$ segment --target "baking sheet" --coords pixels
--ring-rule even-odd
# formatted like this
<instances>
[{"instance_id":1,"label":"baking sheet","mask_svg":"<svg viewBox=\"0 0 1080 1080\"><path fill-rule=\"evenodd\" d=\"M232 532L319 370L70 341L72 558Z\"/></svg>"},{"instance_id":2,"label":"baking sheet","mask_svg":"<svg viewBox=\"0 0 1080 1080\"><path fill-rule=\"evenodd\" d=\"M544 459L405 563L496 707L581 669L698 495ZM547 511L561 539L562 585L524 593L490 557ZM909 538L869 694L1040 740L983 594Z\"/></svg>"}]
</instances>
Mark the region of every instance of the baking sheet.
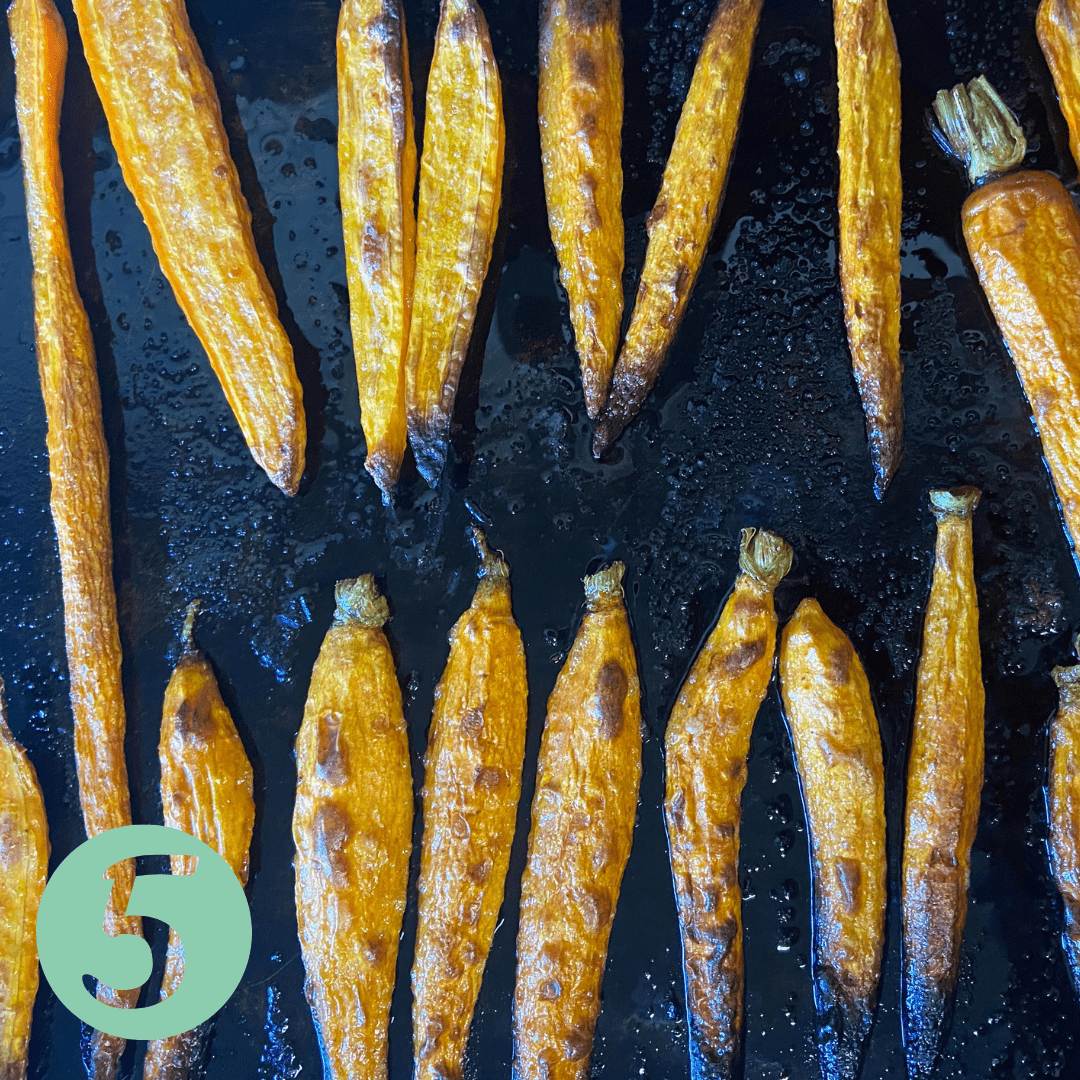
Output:
<instances>
[{"instance_id":1,"label":"baking sheet","mask_svg":"<svg viewBox=\"0 0 1080 1080\"><path fill-rule=\"evenodd\" d=\"M313 450L302 495L287 501L252 462L205 357L160 274L139 215L124 186L74 35L64 114L64 170L77 273L95 330L112 462L113 513L135 821L160 822L156 747L161 705L186 601L204 599L196 636L214 662L255 768L258 809L250 891L255 937L246 979L219 1017L207 1077L320 1075L292 909L293 742L337 578L374 571L389 596L417 788L434 687L446 657L446 634L471 597L476 563L464 530L478 520L509 560L531 683L524 793L502 920L491 953L469 1044L469 1077L509 1076L516 912L543 709L581 613L580 576L614 556L628 562L627 599L639 652L647 732L638 826L613 929L592 1069L599 1080L688 1076L678 938L661 817L663 727L678 687L735 576L738 529L751 524L774 528L794 545L798 563L777 594L782 616L811 594L855 641L876 695L886 755L891 862L888 950L881 1006L863 1075L900 1078L898 863L906 743L933 540L928 487L965 482L984 489L974 533L987 704L986 773L955 1022L940 1077L1080 1077L1078 1010L1058 944L1060 906L1045 868L1045 722L1055 706L1049 667L1067 659L1080 608L1077 580L1025 400L964 256L957 221L966 181L927 138L922 117L936 89L985 71L1026 123L1034 164L1074 175L1026 0L893 4L903 72L905 460L883 505L874 502L863 425L846 349L836 272L836 93L830 5L819 0L766 0L736 156L714 242L666 370L612 463L595 464L544 207L535 106L537 4L532 0L484 0L504 87L508 143L501 229L458 409L454 453L442 486L432 493L408 464L390 512L366 475L349 336L335 157L334 3L323 0L189 0L192 22L218 78L235 156L306 386ZM75 788L57 557L49 512L44 418L33 355L30 276L9 53L0 49L0 657L12 729L28 748L44 787L55 863L83 838ZM809 869L804 819L774 683L755 728L742 827L747 1004L746 1075L771 1080L817 1077L810 971ZM644 229L713 0L627 0L624 152L628 298L644 255ZM81 1077L79 1024L42 984L34 1020L30 1076L52 1080ZM391 1031L390 1078L411 1073L408 977L415 920L415 852ZM435 0L405 2L417 102L421 103L437 18ZM130 1046L123 1068L141 1072L141 1047ZM150 923L160 964L166 933Z\"/></svg>"}]
</instances>

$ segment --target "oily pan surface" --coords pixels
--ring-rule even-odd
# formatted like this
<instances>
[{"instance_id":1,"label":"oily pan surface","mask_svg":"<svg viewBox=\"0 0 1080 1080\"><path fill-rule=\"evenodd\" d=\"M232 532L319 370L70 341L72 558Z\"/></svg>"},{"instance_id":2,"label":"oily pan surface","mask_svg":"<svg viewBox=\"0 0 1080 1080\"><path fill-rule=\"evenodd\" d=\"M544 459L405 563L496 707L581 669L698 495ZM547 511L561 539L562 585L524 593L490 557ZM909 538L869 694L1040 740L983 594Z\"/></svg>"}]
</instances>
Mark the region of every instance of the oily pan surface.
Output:
<instances>
[{"instance_id":1,"label":"oily pan surface","mask_svg":"<svg viewBox=\"0 0 1080 1080\"><path fill-rule=\"evenodd\" d=\"M714 241L665 371L611 463L595 464L545 212L536 115L537 4L496 0L484 3L503 80L508 137L502 223L460 392L452 463L435 493L406 464L391 513L364 469L336 188L334 41L337 5L330 0L192 0L191 19L219 83L240 175L306 388L311 453L302 495L287 501L252 462L206 358L160 274L134 203L124 187L74 34L64 119L65 181L77 273L95 331L113 470L113 506L134 820L160 822L156 747L164 693L187 600L204 599L196 637L213 662L255 770L257 814L250 891L255 935L248 973L219 1018L206 1076L320 1076L319 1054L302 984L292 891L293 746L313 661L332 614L334 580L373 571L389 598L417 791L433 692L447 655L446 633L471 599L476 564L465 526L479 520L511 564L514 605L527 651L531 696L524 788L504 907L473 1024L468 1076L508 1077L517 903L544 706L582 611L580 576L612 557L627 561L627 602L639 653L646 735L639 821L614 924L592 1070L595 1078L674 1080L688 1075L678 936L662 823L662 730L679 685L735 576L739 528L768 526L794 545L797 564L776 593L781 618L812 594L859 649L878 705L885 754L891 875L883 998L863 1075L900 1079L898 830L914 678L933 542L928 488L972 482L985 491L974 525L986 697L987 766L955 1023L938 1075L1000 1078L1080 1075L1080 1017L1058 945L1059 907L1045 861L1045 725L1055 700L1049 669L1066 658L1080 617L1080 591L1021 389L962 253L958 219L966 182L929 142L921 118L936 89L985 71L1026 123L1035 165L1074 175L1027 1L893 4L903 75L905 458L883 505L875 503L863 424L845 341L835 260L836 96L829 4L767 0L746 95L743 127ZM83 838L76 797L57 555L49 511L44 419L33 352L30 275L9 53L0 54L0 656L13 730L27 748L44 786L55 865ZM809 872L804 818L774 682L757 722L743 803L742 854L747 985L746 1074L771 1080L817 1077L810 975ZM633 297L650 211L712 1L628 3L624 6L626 294ZM42 984L34 1021L29 1075L50 1080L81 1077L78 1023ZM408 970L414 949L416 848L391 1027L391 1080L411 1076ZM435 0L406 3L418 125L437 16ZM161 967L166 930L147 919ZM131 1046L124 1067L141 1069L141 1047Z\"/></svg>"}]
</instances>

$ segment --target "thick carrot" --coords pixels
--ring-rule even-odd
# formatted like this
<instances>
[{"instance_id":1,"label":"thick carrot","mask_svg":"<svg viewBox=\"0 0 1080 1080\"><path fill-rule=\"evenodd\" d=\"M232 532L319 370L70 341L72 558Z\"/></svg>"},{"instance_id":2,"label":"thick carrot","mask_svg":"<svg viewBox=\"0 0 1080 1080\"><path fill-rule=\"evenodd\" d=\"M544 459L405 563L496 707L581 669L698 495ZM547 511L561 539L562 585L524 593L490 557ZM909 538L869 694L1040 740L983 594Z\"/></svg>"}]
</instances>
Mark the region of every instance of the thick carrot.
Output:
<instances>
[{"instance_id":1,"label":"thick carrot","mask_svg":"<svg viewBox=\"0 0 1080 1080\"><path fill-rule=\"evenodd\" d=\"M195 604L189 607L183 630L183 651L166 689L158 751L161 768L161 791L164 825L191 834L213 848L225 859L243 885L247 883L250 845L255 817L252 769L232 719L220 693L212 667L194 643L192 634ZM144 1080L192 1080L200 1071L212 1025L212 1019L192 1030L148 1043L143 1070ZM170 928L161 995L162 999L175 991L183 978L184 950L180 937ZM194 873L196 858L175 854L170 857L172 874Z\"/></svg>"},{"instance_id":2,"label":"thick carrot","mask_svg":"<svg viewBox=\"0 0 1080 1080\"><path fill-rule=\"evenodd\" d=\"M338 138L339 182L349 287L351 329L367 454L365 467L387 497L396 484L406 444L406 365L416 253L414 199L417 167L406 32L400 0L345 0L341 8L337 36L339 117Z\"/></svg>"},{"instance_id":3,"label":"thick carrot","mask_svg":"<svg viewBox=\"0 0 1080 1080\"><path fill-rule=\"evenodd\" d=\"M1042 0L1037 10L1036 21L1037 37L1051 72L1062 110L1068 125L1071 151L1075 162L1080 166L1080 2L1076 0Z\"/></svg>"},{"instance_id":4,"label":"thick carrot","mask_svg":"<svg viewBox=\"0 0 1080 1080\"><path fill-rule=\"evenodd\" d=\"M426 757L423 848L419 884L418 928L413 973L413 1028L416 1080L443 1080L461 1077L470 1025L502 901L520 793L527 715L527 684L524 648L512 613L508 563L488 550L483 535L474 529L474 538L481 556L480 580L472 604L451 630L449 658L436 692Z\"/></svg>"},{"instance_id":5,"label":"thick carrot","mask_svg":"<svg viewBox=\"0 0 1080 1080\"><path fill-rule=\"evenodd\" d=\"M720 0L703 42L664 173L660 193L647 221L649 242L630 324L615 368L610 395L594 431L593 454L600 458L639 412L667 356L699 272L719 210L737 130L763 0Z\"/></svg>"},{"instance_id":6,"label":"thick carrot","mask_svg":"<svg viewBox=\"0 0 1080 1080\"><path fill-rule=\"evenodd\" d=\"M476 0L442 0L427 90L423 153L420 166L416 265L407 364L407 422L409 439L419 471L432 487L437 483L448 453L450 424L459 380L472 333L480 293L492 253L500 203L505 139L501 86L486 20Z\"/></svg>"},{"instance_id":7,"label":"thick carrot","mask_svg":"<svg viewBox=\"0 0 1080 1080\"><path fill-rule=\"evenodd\" d=\"M934 107L943 129L939 139L964 162L976 190L965 201L962 213L964 238L979 280L1013 360L1033 414L1074 554L1080 537L1080 215L1062 183L1049 173L1031 170L1008 171L1022 162L1027 145L1016 120L982 75L967 85L938 93Z\"/></svg>"},{"instance_id":8,"label":"thick carrot","mask_svg":"<svg viewBox=\"0 0 1080 1080\"><path fill-rule=\"evenodd\" d=\"M35 934L37 911L46 882L50 849L43 797L33 766L6 724L3 682L0 678L0 1079L5 1080L25 1080L32 1014L40 977Z\"/></svg>"},{"instance_id":9,"label":"thick carrot","mask_svg":"<svg viewBox=\"0 0 1080 1080\"><path fill-rule=\"evenodd\" d=\"M716 625L694 663L669 718L665 736L666 787L665 812L671 865L681 932L692 1080L728 1080L738 1074L744 1023L744 971L740 889L738 879L739 833L741 802L752 728L772 675L778 623L772 592L791 567L791 546L771 532L749 528L741 532L738 577Z\"/></svg>"},{"instance_id":10,"label":"thick carrot","mask_svg":"<svg viewBox=\"0 0 1080 1080\"><path fill-rule=\"evenodd\" d=\"M621 132L623 113L623 62L620 26L620 0L542 0L540 11L539 77L539 118L544 179L550 228L559 261L562 285L566 288L581 370L582 384L588 416L596 420L606 399L615 360L623 310L624 236L622 210Z\"/></svg>"},{"instance_id":11,"label":"thick carrot","mask_svg":"<svg viewBox=\"0 0 1080 1080\"><path fill-rule=\"evenodd\" d=\"M609 939L624 871L631 848L641 769L640 699L635 657L622 591L623 564L619 562L585 579L587 611L549 700L538 764L527 864L522 881L514 1010L514 1080L585 1080L588 1073Z\"/></svg>"},{"instance_id":12,"label":"thick carrot","mask_svg":"<svg viewBox=\"0 0 1080 1080\"><path fill-rule=\"evenodd\" d=\"M882 498L903 454L902 364L899 356L900 312L901 175L900 170L900 63L886 0L834 0L834 30L838 64L839 108L839 261L847 333L854 373L863 406L874 473L874 494Z\"/></svg>"},{"instance_id":13,"label":"thick carrot","mask_svg":"<svg viewBox=\"0 0 1080 1080\"><path fill-rule=\"evenodd\" d=\"M978 819L984 760L984 698L978 628L978 607L974 580L971 519L981 494L972 487L930 492L930 503L938 524L932 583L924 621L922 650L918 666L912 740L907 775L902 891L902 1019L909 1079L929 1078L948 1031L959 969L960 950L966 917L971 851Z\"/></svg>"},{"instance_id":14,"label":"thick carrot","mask_svg":"<svg viewBox=\"0 0 1080 1080\"><path fill-rule=\"evenodd\" d=\"M16 107L21 141L33 274L36 349L47 420L52 515L57 535L63 588L65 633L80 802L87 836L132 823L124 753L125 713L121 682L121 654L113 576L108 480L109 469L94 351L88 320L76 287L65 217L58 137L67 47L64 26L52 0L15 0L8 12L16 70ZM141 933L141 919L122 915L134 880L134 863L131 859L112 868L116 883L104 923L109 934ZM105 1080L114 1076L126 1041L95 1031L92 1053L92 1076ZM116 991L99 983L98 998L114 1006L135 1007L140 990Z\"/></svg>"},{"instance_id":15,"label":"thick carrot","mask_svg":"<svg viewBox=\"0 0 1080 1080\"><path fill-rule=\"evenodd\" d=\"M276 300L257 255L247 207L230 153L215 87L190 26L184 0L73 0L87 62L105 113L122 174L146 222L157 257L187 319L205 348L254 458L287 495L296 493L304 466L306 434L301 387L295 372L291 345L278 319Z\"/></svg>"}]
</instances>

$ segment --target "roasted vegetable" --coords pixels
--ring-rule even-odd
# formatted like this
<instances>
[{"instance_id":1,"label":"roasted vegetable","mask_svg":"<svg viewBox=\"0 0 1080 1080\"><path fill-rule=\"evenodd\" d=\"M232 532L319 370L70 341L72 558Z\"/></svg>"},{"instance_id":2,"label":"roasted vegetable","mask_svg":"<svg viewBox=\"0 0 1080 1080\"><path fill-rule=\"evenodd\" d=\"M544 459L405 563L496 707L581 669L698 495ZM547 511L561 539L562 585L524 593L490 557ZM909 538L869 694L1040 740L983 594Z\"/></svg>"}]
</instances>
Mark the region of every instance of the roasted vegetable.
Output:
<instances>
[{"instance_id":1,"label":"roasted vegetable","mask_svg":"<svg viewBox=\"0 0 1080 1080\"><path fill-rule=\"evenodd\" d=\"M326 1080L385 1080L387 1073L387 1035L401 924L405 906L413 811L413 793L407 734L393 658L382 627L389 617L387 601L378 594L371 574L337 583L335 616L315 664L297 744L298 786L293 820L298 928L306 974L305 989L321 1042Z\"/></svg>"},{"instance_id":2,"label":"roasted vegetable","mask_svg":"<svg viewBox=\"0 0 1080 1080\"><path fill-rule=\"evenodd\" d=\"M1036 23L1037 36L1052 75L1062 111L1068 124L1071 151L1075 162L1080 166L1080 4L1075 0L1042 0L1037 10Z\"/></svg>"},{"instance_id":3,"label":"roasted vegetable","mask_svg":"<svg viewBox=\"0 0 1080 1080\"><path fill-rule=\"evenodd\" d=\"M222 699L212 667L194 643L192 633L196 604L189 607L183 629L183 651L166 689L159 745L162 807L165 825L190 834L212 847L225 859L243 885L247 883L250 845L254 823L253 771L228 709ZM212 1021L174 1037L148 1042L144 1064L144 1080L188 1080L200 1073ZM160 997L165 998L179 986L184 970L184 949L179 937L171 928ZM196 858L172 854L170 861L172 874L195 873Z\"/></svg>"},{"instance_id":4,"label":"roasted vegetable","mask_svg":"<svg viewBox=\"0 0 1080 1080\"><path fill-rule=\"evenodd\" d=\"M518 964L514 1003L514 1075L515 1080L583 1080L587 1077L609 937L623 874L631 847L641 768L641 742L639 688L634 650L622 597L623 563L618 563L585 579L586 613L549 701L538 764L527 865L523 877L517 952Z\"/></svg>"},{"instance_id":5,"label":"roasted vegetable","mask_svg":"<svg viewBox=\"0 0 1080 1080\"><path fill-rule=\"evenodd\" d=\"M901 102L899 58L886 0L834 0L834 31L838 65L839 105L839 263L849 350L865 417L877 498L882 498L903 454L902 365L899 352L901 290L900 286L901 200L900 145Z\"/></svg>"},{"instance_id":6,"label":"roasted vegetable","mask_svg":"<svg viewBox=\"0 0 1080 1080\"><path fill-rule=\"evenodd\" d=\"M623 310L624 237L622 211L621 133L623 112L623 64L620 25L620 0L542 0L540 8L539 73L539 118L543 171L550 229L568 299L581 368L582 383L588 416L596 420L606 399L616 355Z\"/></svg>"},{"instance_id":7,"label":"roasted vegetable","mask_svg":"<svg viewBox=\"0 0 1080 1080\"><path fill-rule=\"evenodd\" d=\"M1052 675L1059 689L1059 706L1050 726L1050 757L1048 791L1049 845L1051 869L1064 903L1064 921L1062 942L1075 989L1080 995L1080 666L1054 668Z\"/></svg>"},{"instance_id":8,"label":"roasted vegetable","mask_svg":"<svg viewBox=\"0 0 1080 1080\"><path fill-rule=\"evenodd\" d=\"M741 803L751 731L772 674L777 625L772 592L791 566L792 550L778 535L745 528L740 538L739 575L716 624L687 677L669 719L665 739L666 783L665 816L681 933L692 1080L727 1080L738 1075L744 1019L744 973L738 864Z\"/></svg>"},{"instance_id":9,"label":"roasted vegetable","mask_svg":"<svg viewBox=\"0 0 1080 1080\"><path fill-rule=\"evenodd\" d=\"M47 421L52 516L57 535L63 589L65 637L80 802L87 836L132 823L124 753L125 713L121 682L121 655L113 577L109 497L109 469L94 351L89 323L76 287L66 224L58 140L67 46L63 23L51 0L16 0L7 11L16 71L16 109L20 135L33 272L35 341ZM115 885L104 921L108 934L141 933L141 919L123 915L134 879L133 859L113 867ZM126 1041L95 1031L91 1051L92 1080L111 1080ZM118 991L99 983L98 999L117 1007L135 1007L140 990Z\"/></svg>"},{"instance_id":10,"label":"roasted vegetable","mask_svg":"<svg viewBox=\"0 0 1080 1080\"><path fill-rule=\"evenodd\" d=\"M446 459L451 418L460 375L472 332L480 293L491 256L500 205L505 137L501 87L486 20L475 0L442 0L427 90L423 153L420 168L416 264L407 364L407 431L418 469L430 485L436 485Z\"/></svg>"},{"instance_id":11,"label":"roasted vegetable","mask_svg":"<svg viewBox=\"0 0 1080 1080\"><path fill-rule=\"evenodd\" d=\"M296 493L304 466L306 433L301 388L294 367L291 345L278 319L276 300L257 255L247 207L231 157L215 87L190 26L184 0L73 0L85 56L107 119L113 146L126 182L146 222L157 257L183 311L206 350L254 458L287 495Z\"/></svg>"},{"instance_id":12,"label":"roasted vegetable","mask_svg":"<svg viewBox=\"0 0 1080 1080\"><path fill-rule=\"evenodd\" d=\"M940 143L964 161L973 184L979 185L963 204L963 232L970 257L1013 360L1034 416L1073 551L1080 539L1080 370L1075 359L1080 351L1080 217L1069 194L1058 179L1047 172L1024 170L998 176L1022 162L1027 144L1016 120L982 75L964 87L939 92L933 106L943 129L937 133Z\"/></svg>"},{"instance_id":13,"label":"roasted vegetable","mask_svg":"<svg viewBox=\"0 0 1080 1080\"><path fill-rule=\"evenodd\" d=\"M450 632L450 655L436 693L426 758L423 849L419 885L418 929L413 973L413 1031L417 1080L460 1078L471 1019L502 901L520 793L527 715L527 684L524 648L511 609L508 564L488 550L482 534L474 529L474 538L481 556L480 580L471 606Z\"/></svg>"},{"instance_id":14,"label":"roasted vegetable","mask_svg":"<svg viewBox=\"0 0 1080 1080\"><path fill-rule=\"evenodd\" d=\"M400 0L345 0L340 11L337 42L339 121L337 141L341 208L348 276L353 346L367 454L365 466L386 497L394 489L406 445L405 376L416 252L414 200L417 167L406 33Z\"/></svg>"},{"instance_id":15,"label":"roasted vegetable","mask_svg":"<svg viewBox=\"0 0 1080 1080\"><path fill-rule=\"evenodd\" d=\"M858 1076L877 1006L884 943L887 870L883 764L880 736L867 678L848 637L827 618L816 599L804 599L782 633L779 670L784 708L793 744L810 838L813 900L813 970L819 1061L823 1080L854 1080Z\"/></svg>"},{"instance_id":16,"label":"roasted vegetable","mask_svg":"<svg viewBox=\"0 0 1080 1080\"><path fill-rule=\"evenodd\" d=\"M0 1077L4 1080L25 1080L32 1015L39 979L36 939L36 922L38 907L46 883L50 850L43 797L33 766L7 726L4 702L4 683L0 678Z\"/></svg>"},{"instance_id":17,"label":"roasted vegetable","mask_svg":"<svg viewBox=\"0 0 1080 1080\"><path fill-rule=\"evenodd\" d=\"M659 194L647 222L649 242L630 324L615 368L610 394L594 431L593 454L600 458L639 412L665 360L700 269L719 209L737 131L762 0L720 0L705 36L676 131Z\"/></svg>"},{"instance_id":18,"label":"roasted vegetable","mask_svg":"<svg viewBox=\"0 0 1080 1080\"><path fill-rule=\"evenodd\" d=\"M972 487L930 492L930 503L938 524L932 583L924 621L922 651L918 667L912 742L908 764L902 887L902 1017L909 1078L929 1077L949 1028L967 905L971 847L976 831L983 774L984 693L978 632L978 610L973 571L971 519L981 493Z\"/></svg>"}]
</instances>

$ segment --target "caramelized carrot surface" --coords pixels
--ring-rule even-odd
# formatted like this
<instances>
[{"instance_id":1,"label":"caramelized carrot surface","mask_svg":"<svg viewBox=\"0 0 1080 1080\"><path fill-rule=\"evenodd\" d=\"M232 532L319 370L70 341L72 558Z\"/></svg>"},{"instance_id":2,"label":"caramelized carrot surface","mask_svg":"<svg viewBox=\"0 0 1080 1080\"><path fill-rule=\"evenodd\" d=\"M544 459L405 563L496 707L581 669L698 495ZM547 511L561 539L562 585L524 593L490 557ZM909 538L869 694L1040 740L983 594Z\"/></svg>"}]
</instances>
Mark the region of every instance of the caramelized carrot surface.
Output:
<instances>
[{"instance_id":1,"label":"caramelized carrot surface","mask_svg":"<svg viewBox=\"0 0 1080 1080\"><path fill-rule=\"evenodd\" d=\"M184 314L203 345L254 458L277 486L289 495L296 493L304 466L306 434L301 388L294 368L292 347L278 319L276 301L255 249L250 216L230 154L215 87L189 23L184 0L73 0L83 47L125 181L144 217L158 260Z\"/></svg>"},{"instance_id":2,"label":"caramelized carrot surface","mask_svg":"<svg viewBox=\"0 0 1080 1080\"><path fill-rule=\"evenodd\" d=\"M1042 0L1037 10L1036 25L1038 40L1051 72L1058 96L1061 109L1068 125L1070 146L1075 163L1080 164L1080 2L1076 0Z\"/></svg>"},{"instance_id":3,"label":"caramelized carrot surface","mask_svg":"<svg viewBox=\"0 0 1080 1080\"><path fill-rule=\"evenodd\" d=\"M50 503L58 543L63 591L65 636L80 804L87 836L132 823L124 754L125 710L121 684L121 654L113 576L108 464L95 357L89 323L76 286L65 215L58 140L67 46L63 23L51 0L15 0L8 11L16 72L16 110L20 134L33 273L35 343L48 427ZM141 919L122 915L134 880L133 860L112 867L115 885L104 923L109 934L141 933ZM112 1080L126 1041L95 1031L91 1051L91 1080ZM116 1007L135 1007L140 989L118 991L99 983L98 999Z\"/></svg>"}]
</instances>

